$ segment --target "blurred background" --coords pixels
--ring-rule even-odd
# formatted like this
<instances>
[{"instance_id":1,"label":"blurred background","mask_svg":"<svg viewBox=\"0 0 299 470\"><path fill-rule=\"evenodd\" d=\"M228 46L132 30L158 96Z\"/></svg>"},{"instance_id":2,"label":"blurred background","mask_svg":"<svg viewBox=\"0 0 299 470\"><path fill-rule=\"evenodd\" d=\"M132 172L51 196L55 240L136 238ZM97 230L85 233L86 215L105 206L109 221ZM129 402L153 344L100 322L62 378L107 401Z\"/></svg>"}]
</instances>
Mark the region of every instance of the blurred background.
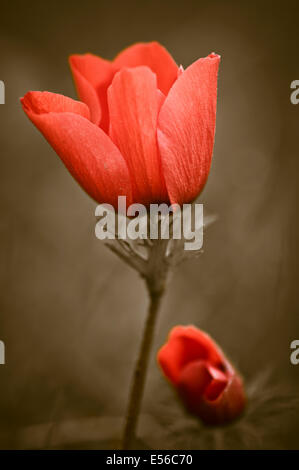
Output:
<instances>
[{"instance_id":1,"label":"blurred background","mask_svg":"<svg viewBox=\"0 0 299 470\"><path fill-rule=\"evenodd\" d=\"M113 445L120 433L132 373L146 311L146 294L142 281L95 237L94 204L73 180L51 148L22 112L18 99L29 90L47 90L76 98L67 60L70 54L89 52L111 59L122 49L134 42L157 40L167 48L178 63L186 67L195 60L214 51L222 55L219 79L217 127L213 163L208 183L200 198L206 214L218 214L218 220L205 231L203 255L181 266L173 275L158 323L138 434L140 448L192 449L215 448L299 448L299 367L290 364L290 341L299 339L297 218L298 132L299 107L290 103L290 82L299 78L297 45L299 5L296 1L129 1L28 1L1 4L0 27L0 78L6 84L6 104L0 106L1 193L0 200L1 293L0 336L6 347L6 365L0 365L0 448L105 448ZM244 376L249 396L248 410L242 420L226 428L206 429L184 412L155 364L155 354L174 325L191 323L209 332L222 347Z\"/></svg>"}]
</instances>

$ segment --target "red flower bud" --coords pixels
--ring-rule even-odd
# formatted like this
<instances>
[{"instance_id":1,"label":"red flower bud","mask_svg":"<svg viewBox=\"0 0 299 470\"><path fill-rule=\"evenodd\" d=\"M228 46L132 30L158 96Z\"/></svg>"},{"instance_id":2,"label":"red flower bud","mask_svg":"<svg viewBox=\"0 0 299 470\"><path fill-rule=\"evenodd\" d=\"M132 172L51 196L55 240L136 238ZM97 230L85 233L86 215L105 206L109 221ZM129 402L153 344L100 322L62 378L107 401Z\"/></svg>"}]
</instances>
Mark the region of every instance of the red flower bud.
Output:
<instances>
[{"instance_id":1,"label":"red flower bud","mask_svg":"<svg viewBox=\"0 0 299 470\"><path fill-rule=\"evenodd\" d=\"M246 399L242 380L225 356L217 344L205 333L193 326L176 326L171 331L167 343L160 348L157 359L165 375L176 389L186 407L190 412L199 416L204 423L212 425L219 425L227 423L238 417L242 412L246 403Z\"/></svg>"},{"instance_id":2,"label":"red flower bud","mask_svg":"<svg viewBox=\"0 0 299 470\"><path fill-rule=\"evenodd\" d=\"M210 168L214 139L217 91L217 76L220 56L212 54L193 63L186 70L179 68L169 53L157 42L136 44L124 50L111 62L91 54L70 56L70 64L81 103L54 93L29 92L21 100L23 108L29 118L49 142L73 176L91 197L100 203L110 203L117 209L117 196L127 196L127 204L134 202L146 205L159 202L183 204L194 200L204 187Z\"/></svg>"}]
</instances>

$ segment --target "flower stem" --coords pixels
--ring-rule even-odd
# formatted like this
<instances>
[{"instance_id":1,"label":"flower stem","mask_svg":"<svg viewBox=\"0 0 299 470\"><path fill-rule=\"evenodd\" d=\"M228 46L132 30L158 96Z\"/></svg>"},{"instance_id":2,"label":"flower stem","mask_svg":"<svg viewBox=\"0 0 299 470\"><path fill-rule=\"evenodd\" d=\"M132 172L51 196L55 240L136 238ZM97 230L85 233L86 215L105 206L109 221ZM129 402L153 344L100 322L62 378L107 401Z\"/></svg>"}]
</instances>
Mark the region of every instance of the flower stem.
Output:
<instances>
[{"instance_id":1,"label":"flower stem","mask_svg":"<svg viewBox=\"0 0 299 470\"><path fill-rule=\"evenodd\" d=\"M149 307L138 357L135 368L132 381L123 436L121 446L122 449L133 449L139 414L141 406L146 377L157 317L165 289L167 270L164 262L165 244L159 240L152 252L150 263L151 268L150 275L145 277L149 295Z\"/></svg>"},{"instance_id":2,"label":"flower stem","mask_svg":"<svg viewBox=\"0 0 299 470\"><path fill-rule=\"evenodd\" d=\"M163 294L163 292L154 293L149 291L150 301L147 318L144 330L138 359L134 371L126 418L124 432L122 442L122 449L131 449L134 442L136 430L138 424L138 420L143 394L151 348L153 339L156 321Z\"/></svg>"}]
</instances>

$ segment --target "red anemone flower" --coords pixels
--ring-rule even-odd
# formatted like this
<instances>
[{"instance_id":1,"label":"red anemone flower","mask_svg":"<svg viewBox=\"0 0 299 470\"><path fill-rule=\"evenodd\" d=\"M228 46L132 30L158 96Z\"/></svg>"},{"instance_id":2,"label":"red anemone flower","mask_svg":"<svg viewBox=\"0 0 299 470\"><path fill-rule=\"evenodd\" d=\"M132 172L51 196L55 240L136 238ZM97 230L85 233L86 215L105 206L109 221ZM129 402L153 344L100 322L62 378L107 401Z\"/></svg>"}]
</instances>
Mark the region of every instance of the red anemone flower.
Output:
<instances>
[{"instance_id":1,"label":"red anemone flower","mask_svg":"<svg viewBox=\"0 0 299 470\"><path fill-rule=\"evenodd\" d=\"M232 366L216 343L205 333L193 326L176 326L171 331L167 342L158 353L157 359L165 375L176 389L187 409L192 413L200 417L203 422L210 425L225 424L238 417L244 409L246 402L242 379Z\"/></svg>"},{"instance_id":2,"label":"red anemone flower","mask_svg":"<svg viewBox=\"0 0 299 470\"><path fill-rule=\"evenodd\" d=\"M21 100L24 111L49 142L73 176L91 197L100 203L109 203L117 207L117 196L127 196L127 205L134 202L146 204L161 202L182 204L193 201L203 188L209 174L214 140L217 90L217 75L220 57L214 53L193 63L185 71L175 63L170 54L158 42L135 44L122 52L111 62L91 54L70 56L70 64L81 103L62 95L45 92L28 92Z\"/></svg>"}]
</instances>

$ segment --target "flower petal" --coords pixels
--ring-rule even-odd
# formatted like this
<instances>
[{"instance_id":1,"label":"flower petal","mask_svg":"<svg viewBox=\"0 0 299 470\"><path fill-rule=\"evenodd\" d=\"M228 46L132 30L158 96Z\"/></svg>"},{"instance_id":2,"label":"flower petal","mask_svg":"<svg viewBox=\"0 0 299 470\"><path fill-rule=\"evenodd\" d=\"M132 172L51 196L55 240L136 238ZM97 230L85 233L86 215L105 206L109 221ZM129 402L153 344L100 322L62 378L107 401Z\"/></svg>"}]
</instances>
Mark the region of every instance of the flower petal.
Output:
<instances>
[{"instance_id":1,"label":"flower petal","mask_svg":"<svg viewBox=\"0 0 299 470\"><path fill-rule=\"evenodd\" d=\"M217 371L209 366L207 362L201 361L189 363L183 370L178 385L178 392L188 410L199 417L205 424L214 425L225 424L232 421L240 415L244 409L246 401L243 385L241 378L235 374L227 377L219 371Z\"/></svg>"},{"instance_id":2,"label":"flower petal","mask_svg":"<svg viewBox=\"0 0 299 470\"><path fill-rule=\"evenodd\" d=\"M166 95L177 78L178 72L178 66L165 48L157 42L152 42L150 43L138 43L127 48L116 57L113 63L119 69L126 67L135 67L143 65L148 66L157 76L157 80L158 88Z\"/></svg>"},{"instance_id":3,"label":"flower petal","mask_svg":"<svg viewBox=\"0 0 299 470\"><path fill-rule=\"evenodd\" d=\"M97 56L92 54L85 54L83 55L74 55L70 56L69 61L72 72L80 100L87 104L90 109L92 122L100 126L107 132L109 120L107 101L107 89L111 82L115 71L113 67L112 63Z\"/></svg>"},{"instance_id":4,"label":"flower petal","mask_svg":"<svg viewBox=\"0 0 299 470\"><path fill-rule=\"evenodd\" d=\"M131 204L131 185L126 164L118 149L101 129L89 121L89 111L86 105L61 95L45 92L29 92L21 100L23 108L29 118L42 133L62 160L72 175L91 197L100 203L109 203L117 208L117 195L127 195L127 203Z\"/></svg>"},{"instance_id":5,"label":"flower petal","mask_svg":"<svg viewBox=\"0 0 299 470\"><path fill-rule=\"evenodd\" d=\"M174 386L187 409L192 413L198 416L204 423L213 425L218 424L225 424L237 418L242 412L246 404L246 397L242 380L233 367L226 358L220 348L207 334L192 326L176 326L170 333L167 343L159 350L157 359L165 375Z\"/></svg>"},{"instance_id":6,"label":"flower petal","mask_svg":"<svg viewBox=\"0 0 299 470\"><path fill-rule=\"evenodd\" d=\"M229 379L229 374L226 375L225 373L215 367L214 367L210 365L208 367L209 372L211 376L211 381L207 387L206 388L204 394L205 398L209 400L214 400L219 397L221 393L222 393L228 383Z\"/></svg>"},{"instance_id":7,"label":"flower petal","mask_svg":"<svg viewBox=\"0 0 299 470\"><path fill-rule=\"evenodd\" d=\"M203 188L207 179L211 162L214 140L217 92L217 78L220 56L211 53L208 57L200 59L187 68L179 77L171 89L160 111L158 122L158 139L164 175L171 202L181 204L193 201Z\"/></svg>"},{"instance_id":8,"label":"flower petal","mask_svg":"<svg viewBox=\"0 0 299 470\"><path fill-rule=\"evenodd\" d=\"M221 350L211 338L205 333L192 326L182 327L184 326L177 326L171 330L167 343L162 347L158 353L158 361L165 375L173 384L177 384L180 379L181 372L188 363L199 360L209 361L210 364L218 367L219 368L227 367L227 362Z\"/></svg>"},{"instance_id":9,"label":"flower petal","mask_svg":"<svg viewBox=\"0 0 299 470\"><path fill-rule=\"evenodd\" d=\"M198 401L203 395L207 387L211 384L212 378L209 369L207 361L200 360L198 361L193 361L186 365L182 370L179 378L178 387L179 392L182 397L184 401L197 403Z\"/></svg>"},{"instance_id":10,"label":"flower petal","mask_svg":"<svg viewBox=\"0 0 299 470\"><path fill-rule=\"evenodd\" d=\"M108 91L108 99L110 119L110 137L119 149L127 163L130 173L133 186L133 201L147 205L154 202L169 201L162 172L160 157L158 150L156 133L157 125L157 118L163 96L157 89L155 74L147 67L137 67L132 69L123 69L116 74Z\"/></svg>"},{"instance_id":11,"label":"flower petal","mask_svg":"<svg viewBox=\"0 0 299 470\"><path fill-rule=\"evenodd\" d=\"M205 398L208 400L214 400L218 398L228 384L229 378L215 368L211 367L207 361L198 360L200 361L192 361L184 367L180 375L178 386L179 391L185 402L187 402L188 408L192 408L195 409L199 401Z\"/></svg>"}]
</instances>

